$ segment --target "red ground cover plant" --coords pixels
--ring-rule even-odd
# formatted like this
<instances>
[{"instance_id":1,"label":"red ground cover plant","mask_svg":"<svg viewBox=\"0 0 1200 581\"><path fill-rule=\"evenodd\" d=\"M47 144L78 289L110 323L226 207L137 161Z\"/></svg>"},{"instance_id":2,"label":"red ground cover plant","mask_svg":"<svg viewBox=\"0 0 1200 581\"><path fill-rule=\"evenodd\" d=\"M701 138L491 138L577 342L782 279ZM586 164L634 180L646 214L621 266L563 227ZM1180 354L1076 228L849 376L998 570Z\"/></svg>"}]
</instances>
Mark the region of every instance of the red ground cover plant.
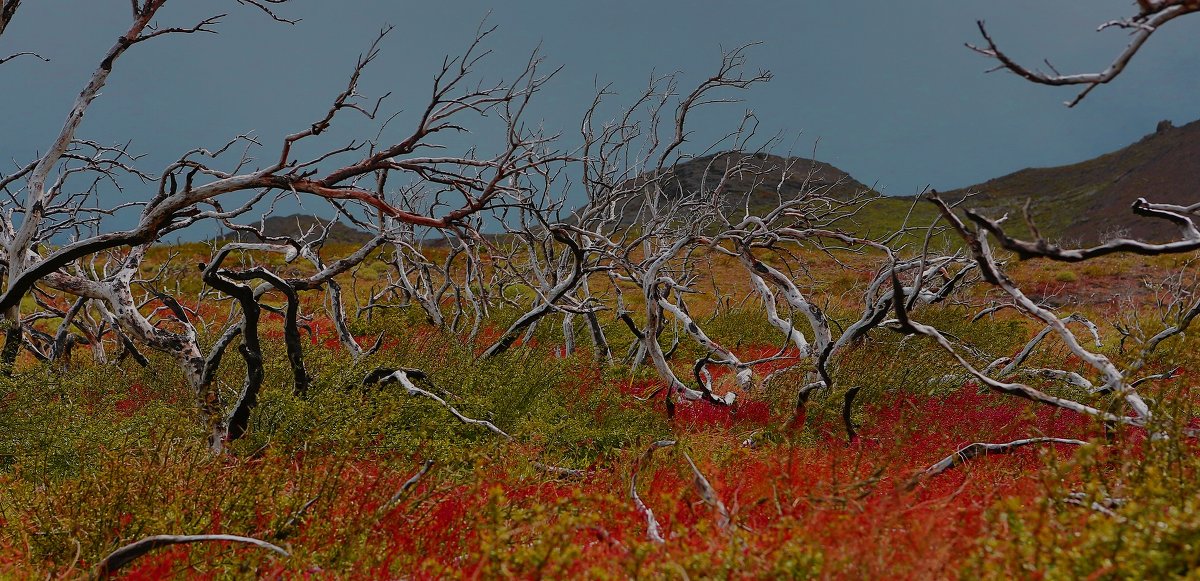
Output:
<instances>
[{"instance_id":1,"label":"red ground cover plant","mask_svg":"<svg viewBox=\"0 0 1200 581\"><path fill-rule=\"evenodd\" d=\"M698 575L730 571L736 578L784 574L786 564L806 563L804 571L841 578L883 577L916 579L953 577L984 531L984 513L1000 497L1034 498L1040 491L1033 477L1045 458L1068 451L1029 449L972 463L907 490L911 476L966 443L1048 433L1066 437L1093 437L1098 427L1079 417L963 387L945 396L893 395L866 406L860 437L850 443L836 426L809 428L810 441L759 447L741 446L742 428L767 428L779 422L765 402L752 400L733 410L702 404L680 405L671 426L680 448L661 451L643 471L639 489L643 500L656 512L667 542L658 546L647 539L645 519L635 510L627 494L635 449L611 461L593 465L584 480L556 479L502 458L474 457L470 466L436 467L394 503L386 503L420 464L420 458L366 457L342 463L322 456L268 459L262 462L311 464L310 470L335 471L335 485L285 539L294 556L290 561L263 560L257 574L268 577L304 574L381 578L625 576L639 572L667 575L673 566ZM203 564L235 550L177 546L141 560L127 571L127 578L145 579L207 570ZM721 530L713 510L701 500L681 451L688 451L729 510L734 524ZM257 512L249 529L267 539L278 533L279 517ZM217 510L207 516L210 531L229 524ZM537 450L515 446L506 454L536 457ZM593 389L627 388L627 381L615 385L592 383ZM261 462L239 465L238 470L266 470Z\"/></svg>"},{"instance_id":2,"label":"red ground cover plant","mask_svg":"<svg viewBox=\"0 0 1200 581\"><path fill-rule=\"evenodd\" d=\"M224 578L236 572L270 578L532 578L721 576L932 579L957 577L997 530L989 519L998 504L1034 505L1045 500L1047 466L1066 463L1077 451L1070 447L1022 448L1010 454L978 458L936 477L915 481L916 474L972 442L999 442L1042 435L1104 442L1104 426L1084 416L982 390L973 381L929 391L892 387L873 390L854 407L857 437L848 442L840 413L844 386L811 399L806 423L792 423L793 393L786 384L777 391L739 390L737 405L722 408L703 402L679 402L668 420L663 396L640 401L662 385L657 378L630 378L598 369L588 357L557 358L546 350L525 349L506 371L484 376L484 393L517 368L532 368L553 387L538 398L562 397L566 404L558 411L489 416L495 403L446 395L464 414L493 420L517 437L510 443L452 421L444 409L433 405L396 423L371 424L352 444L285 444L265 438L216 461L176 462L156 448L103 465L89 487L68 482L47 484L41 511L0 510L4 526L42 532L46 516L70 512L77 504L104 516L81 515L79 522L103 522L99 529L75 528L85 548L73 563L71 546L53 553L0 535L0 571L19 576L31 570L83 571L116 546L152 532L237 533L277 543L292 554L289 559L230 545L176 546L155 551L121 572L128 579L175 577ZM572 465L587 470L583 478L562 478L539 469L533 461L555 462L565 453L549 434L568 427L545 419L576 412L569 421L619 427L647 414L660 422L634 431L618 444L595 444L608 434L588 434L573 443L600 449ZM449 344L443 331L422 327L385 337L386 352L433 370L462 365L456 358L470 346ZM358 416L392 412L374 406L390 396L401 411L422 405L397 390L359 391L360 372L335 358L330 364L346 370L343 390L325 395ZM181 394L131 380L121 399L108 399L119 423L157 412L151 402ZM630 495L630 476L649 443L666 437L678 441L641 466L637 492L654 512L666 543L654 543ZM730 515L728 527L701 492L684 453L694 461ZM448 424L450 432L413 432L414 447L399 453L389 431ZM1164 384L1164 400L1192 401L1185 376ZM315 350L340 349L329 322L321 320ZM1126 429L1117 435L1131 455L1146 445L1144 433ZM777 346L742 346L746 360L776 355ZM427 458L436 464L406 491L402 488ZM309 407L285 412L268 399L262 414L311 414ZM533 433L522 433L521 417L543 413ZM98 495L129 486L128 498L97 502ZM794 364L785 359L758 368L759 376ZM714 382L733 383L728 370L713 367ZM317 430L332 429L343 417L318 423ZM1055 476L1070 484L1078 473L1068 470ZM164 507L176 515L164 520L151 516ZM278 333L278 319L270 319L264 334ZM803 368L781 380L795 383ZM53 405L70 405L71 397L59 397Z\"/></svg>"},{"instance_id":3,"label":"red ground cover plant","mask_svg":"<svg viewBox=\"0 0 1200 581\"><path fill-rule=\"evenodd\" d=\"M132 415L145 406L149 399L147 391L140 382L135 382L130 385L126 397L117 401L115 405L116 412L124 416L128 416Z\"/></svg>"}]
</instances>

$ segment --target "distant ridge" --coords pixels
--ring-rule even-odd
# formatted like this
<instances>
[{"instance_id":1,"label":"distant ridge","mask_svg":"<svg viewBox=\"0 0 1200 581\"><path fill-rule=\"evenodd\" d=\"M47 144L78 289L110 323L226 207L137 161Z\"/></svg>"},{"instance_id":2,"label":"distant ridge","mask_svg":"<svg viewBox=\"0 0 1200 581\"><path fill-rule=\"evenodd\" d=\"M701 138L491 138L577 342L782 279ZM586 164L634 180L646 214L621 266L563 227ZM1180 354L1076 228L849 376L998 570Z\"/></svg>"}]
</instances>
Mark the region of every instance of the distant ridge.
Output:
<instances>
[{"instance_id":1,"label":"distant ridge","mask_svg":"<svg viewBox=\"0 0 1200 581\"><path fill-rule=\"evenodd\" d=\"M683 161L665 170L658 176L651 174L635 178L634 183L648 183L653 179L661 177L660 185L665 197L675 199L684 192L711 191L718 184L730 164L741 162L744 169L731 176L727 183L725 197L731 206L745 204L745 195L750 194L750 208L774 207L780 195L786 200L794 199L807 189L825 188L825 193L841 199L848 199L856 195L875 192L872 188L863 184L844 171L828 163L801 157L785 157L767 153L749 154L738 152L722 152ZM631 222L639 206L632 204L625 209L623 221Z\"/></svg>"},{"instance_id":2,"label":"distant ridge","mask_svg":"<svg viewBox=\"0 0 1200 581\"><path fill-rule=\"evenodd\" d=\"M1057 167L1024 169L983 183L944 193L949 198L960 197L968 192L978 193L968 206L988 209L989 215L1010 212L1013 227L1022 231L1020 208L1031 199L1031 212L1044 235L1076 243L1095 243L1117 234L1161 242L1177 234L1174 227L1165 221L1135 216L1130 210L1131 205L1139 196L1158 203L1191 204L1200 201L1200 120L1177 128L1169 121L1161 121L1153 133L1124 148L1083 162Z\"/></svg>"},{"instance_id":3,"label":"distant ridge","mask_svg":"<svg viewBox=\"0 0 1200 581\"><path fill-rule=\"evenodd\" d=\"M873 190L856 180L846 172L828 163L801 157L785 157L764 153L749 155L733 152L724 152L685 161L675 166L665 189L672 190L672 184L677 183L692 191L699 189L703 181L710 189L719 182L728 164L741 161L747 169L732 176L727 185L730 193L743 194L754 188L767 191L774 197L776 186L785 198L793 198L801 193L806 184L810 189L824 187L829 188L829 193L838 197L848 197Z\"/></svg>"},{"instance_id":4,"label":"distant ridge","mask_svg":"<svg viewBox=\"0 0 1200 581\"><path fill-rule=\"evenodd\" d=\"M1154 202L1188 205L1200 202L1200 120L1178 127L1164 120L1149 134L1125 148L1084 161L1059 167L1028 168L975 185L941 193L950 200L973 194L967 205L994 216L1009 212L1011 232L1027 237L1020 210L1029 199L1032 214L1043 236L1070 244L1091 244L1119 234L1158 242L1176 236L1172 224L1134 215L1129 206L1140 196ZM744 204L747 194L752 210L760 211L775 205L779 194L791 200L808 188L826 188L827 194L844 199L876 191L830 163L800 157L724 152L687 160L665 170L661 176L646 175L631 180L635 186L659 177L664 197L716 187L728 164L742 157L746 169L730 178L726 193L729 209ZM908 212L911 197L886 197L857 215L849 228L861 234L877 234L894 229ZM267 218L264 226L267 236L299 236L318 226L316 217L298 214ZM373 236L339 221L332 225L329 242L360 244ZM631 224L639 206L632 203L624 209L623 222ZM932 216L933 208L922 202L913 217ZM226 233L221 239L251 239L248 234Z\"/></svg>"},{"instance_id":5,"label":"distant ridge","mask_svg":"<svg viewBox=\"0 0 1200 581\"><path fill-rule=\"evenodd\" d=\"M310 215L294 214L286 216L275 216L269 217L260 224L264 234L271 237L286 236L298 239L303 236L316 237L330 220L318 218ZM361 244L373 238L372 234L351 227L340 221L336 221L331 225L327 243ZM223 240L256 241L254 234L239 232L228 232L219 237ZM253 226L260 227L259 223Z\"/></svg>"}]
</instances>

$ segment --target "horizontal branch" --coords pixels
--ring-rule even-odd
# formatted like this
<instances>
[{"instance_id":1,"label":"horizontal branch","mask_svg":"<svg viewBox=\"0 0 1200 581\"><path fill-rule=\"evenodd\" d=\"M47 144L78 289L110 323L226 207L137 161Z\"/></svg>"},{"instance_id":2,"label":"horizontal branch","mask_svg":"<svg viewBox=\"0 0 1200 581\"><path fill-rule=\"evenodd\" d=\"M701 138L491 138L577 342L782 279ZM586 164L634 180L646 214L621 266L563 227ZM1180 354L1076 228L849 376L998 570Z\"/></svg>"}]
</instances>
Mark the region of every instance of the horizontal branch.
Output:
<instances>
[{"instance_id":1,"label":"horizontal branch","mask_svg":"<svg viewBox=\"0 0 1200 581\"><path fill-rule=\"evenodd\" d=\"M122 547L114 551L98 563L95 569L95 577L104 578L110 576L133 561L155 549L162 547L180 544L188 544L202 542L230 542L247 544L272 551L284 557L291 556L286 550L268 542L253 538L235 535L219 534L204 534L200 535L156 535L147 537Z\"/></svg>"},{"instance_id":2,"label":"horizontal branch","mask_svg":"<svg viewBox=\"0 0 1200 581\"><path fill-rule=\"evenodd\" d=\"M907 487L910 491L923 479L941 474L951 469L978 457L993 454L1007 454L1020 447L1037 444L1059 444L1080 446L1088 444L1082 440L1050 437L1034 437L1036 438L1020 439L1005 443L987 443L977 442L964 447L943 459L933 464L908 483Z\"/></svg>"}]
</instances>

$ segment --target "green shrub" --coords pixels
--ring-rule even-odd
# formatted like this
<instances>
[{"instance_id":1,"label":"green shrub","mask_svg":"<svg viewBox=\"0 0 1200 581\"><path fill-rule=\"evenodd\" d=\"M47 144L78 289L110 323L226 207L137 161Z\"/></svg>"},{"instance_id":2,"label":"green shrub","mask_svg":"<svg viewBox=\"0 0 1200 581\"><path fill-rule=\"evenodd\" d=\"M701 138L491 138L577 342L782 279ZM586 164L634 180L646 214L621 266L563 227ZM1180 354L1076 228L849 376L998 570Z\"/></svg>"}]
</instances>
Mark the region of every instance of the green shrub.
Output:
<instances>
[{"instance_id":1,"label":"green shrub","mask_svg":"<svg viewBox=\"0 0 1200 581\"><path fill-rule=\"evenodd\" d=\"M1074 271L1066 270L1056 271L1054 276L1054 280L1061 283L1072 283L1078 281L1078 276Z\"/></svg>"}]
</instances>

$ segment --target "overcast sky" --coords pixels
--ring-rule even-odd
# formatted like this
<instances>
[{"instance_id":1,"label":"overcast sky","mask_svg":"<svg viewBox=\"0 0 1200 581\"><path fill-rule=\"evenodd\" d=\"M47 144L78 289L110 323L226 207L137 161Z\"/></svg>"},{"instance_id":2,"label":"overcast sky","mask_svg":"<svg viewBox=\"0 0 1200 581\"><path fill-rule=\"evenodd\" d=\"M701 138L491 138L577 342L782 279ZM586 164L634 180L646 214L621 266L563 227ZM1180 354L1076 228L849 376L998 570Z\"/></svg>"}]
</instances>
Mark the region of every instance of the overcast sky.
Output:
<instances>
[{"instance_id":1,"label":"overcast sky","mask_svg":"<svg viewBox=\"0 0 1200 581\"><path fill-rule=\"evenodd\" d=\"M146 153L145 166L153 172L194 146L218 146L231 136L251 131L274 149L281 136L317 120L340 89L355 59L385 22L396 26L362 88L371 95L392 91L390 109L417 109L427 97L432 75L444 55L459 53L485 15L499 28L488 46L495 51L485 72L493 78L516 69L540 42L550 64L564 67L535 106L534 117L572 137L599 80L625 95L637 93L652 72L680 71L690 83L712 73L724 48L760 41L749 53L751 67L773 71L774 80L747 93L741 108L713 115L694 127L701 142L748 106L759 115L764 133L783 132L805 156L819 138L818 157L893 195L913 194L926 184L944 189L971 184L1026 167L1065 164L1116 149L1150 132L1161 118L1183 123L1196 119L1200 79L1193 22L1173 22L1151 40L1126 74L1070 110L1061 104L1074 93L1029 84L1007 73L983 74L992 63L964 48L963 42L979 40L974 21L985 18L997 41L1026 63L1048 58L1063 72L1102 69L1127 40L1121 31L1094 32L1099 22L1132 13L1129 0L1032 1L934 0L721 1L695 0L618 1L516 0L505 1L294 0L279 12L302 21L293 26L279 24L232 0L174 1L159 15L162 25L189 25L200 13L229 12L217 35L170 36L136 47L123 58L85 122L79 136L106 142L133 140L132 150ZM7 169L45 148L103 52L129 23L129 0L43 0L26 2L0 41L0 53L34 50L52 60L19 59L0 67L4 112L0 126L0 151ZM374 134L364 125L350 125L347 130Z\"/></svg>"}]
</instances>

